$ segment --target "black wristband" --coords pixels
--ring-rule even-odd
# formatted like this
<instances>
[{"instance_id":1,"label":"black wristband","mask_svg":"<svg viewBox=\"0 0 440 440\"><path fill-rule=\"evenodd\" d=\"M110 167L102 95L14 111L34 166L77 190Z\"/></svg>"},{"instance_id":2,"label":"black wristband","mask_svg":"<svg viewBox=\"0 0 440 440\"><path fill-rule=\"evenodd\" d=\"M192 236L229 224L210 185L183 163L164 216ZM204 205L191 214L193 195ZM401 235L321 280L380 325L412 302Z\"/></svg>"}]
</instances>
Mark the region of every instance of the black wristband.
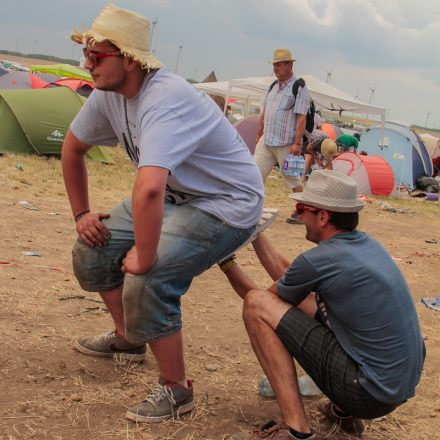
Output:
<instances>
[{"instance_id":1,"label":"black wristband","mask_svg":"<svg viewBox=\"0 0 440 440\"><path fill-rule=\"evenodd\" d=\"M90 213L90 210L86 210L78 214L74 217L75 222L76 222L82 217L88 213Z\"/></svg>"}]
</instances>

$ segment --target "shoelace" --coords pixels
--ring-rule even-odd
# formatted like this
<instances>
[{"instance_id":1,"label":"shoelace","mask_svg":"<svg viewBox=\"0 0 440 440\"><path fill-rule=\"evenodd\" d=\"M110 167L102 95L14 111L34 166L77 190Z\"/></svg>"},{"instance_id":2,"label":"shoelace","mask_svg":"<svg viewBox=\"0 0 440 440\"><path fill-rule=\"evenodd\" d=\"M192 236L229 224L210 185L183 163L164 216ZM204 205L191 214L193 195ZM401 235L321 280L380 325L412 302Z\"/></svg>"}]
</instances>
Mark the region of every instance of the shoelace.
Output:
<instances>
[{"instance_id":1,"label":"shoelace","mask_svg":"<svg viewBox=\"0 0 440 440\"><path fill-rule=\"evenodd\" d=\"M146 397L145 401L155 406L157 406L164 396L170 403L171 408L171 412L173 412L173 407L176 403L171 388L165 385L157 384L151 393Z\"/></svg>"}]
</instances>

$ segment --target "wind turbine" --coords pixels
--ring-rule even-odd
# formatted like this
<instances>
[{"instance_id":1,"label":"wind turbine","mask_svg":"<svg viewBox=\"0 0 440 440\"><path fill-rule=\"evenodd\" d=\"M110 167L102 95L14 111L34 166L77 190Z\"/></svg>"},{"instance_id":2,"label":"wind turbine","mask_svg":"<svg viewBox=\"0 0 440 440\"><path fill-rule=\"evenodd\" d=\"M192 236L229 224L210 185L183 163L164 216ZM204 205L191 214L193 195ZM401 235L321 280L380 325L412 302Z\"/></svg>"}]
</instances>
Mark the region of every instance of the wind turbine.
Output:
<instances>
[{"instance_id":1,"label":"wind turbine","mask_svg":"<svg viewBox=\"0 0 440 440\"><path fill-rule=\"evenodd\" d=\"M331 76L333 71L335 67L335 65L333 65L332 69L330 71L326 71L327 76L326 77L326 83L330 83L331 81Z\"/></svg>"},{"instance_id":2,"label":"wind turbine","mask_svg":"<svg viewBox=\"0 0 440 440\"><path fill-rule=\"evenodd\" d=\"M427 114L424 127L427 128L428 126L428 120L430 116L430 111L428 111Z\"/></svg>"},{"instance_id":3,"label":"wind turbine","mask_svg":"<svg viewBox=\"0 0 440 440\"><path fill-rule=\"evenodd\" d=\"M158 18L156 17L155 19L151 21L152 26L150 40L150 49L152 48L153 40L153 38L155 27L156 26L158 22Z\"/></svg>"},{"instance_id":4,"label":"wind turbine","mask_svg":"<svg viewBox=\"0 0 440 440\"><path fill-rule=\"evenodd\" d=\"M369 105L370 104L373 100L375 93L376 87L377 89L378 84L377 83L375 87L369 87L370 91Z\"/></svg>"},{"instance_id":5,"label":"wind turbine","mask_svg":"<svg viewBox=\"0 0 440 440\"><path fill-rule=\"evenodd\" d=\"M180 59L181 53L182 55L183 45L179 45L178 48L178 50L176 62L175 69L174 73L177 74L179 61Z\"/></svg>"}]
</instances>

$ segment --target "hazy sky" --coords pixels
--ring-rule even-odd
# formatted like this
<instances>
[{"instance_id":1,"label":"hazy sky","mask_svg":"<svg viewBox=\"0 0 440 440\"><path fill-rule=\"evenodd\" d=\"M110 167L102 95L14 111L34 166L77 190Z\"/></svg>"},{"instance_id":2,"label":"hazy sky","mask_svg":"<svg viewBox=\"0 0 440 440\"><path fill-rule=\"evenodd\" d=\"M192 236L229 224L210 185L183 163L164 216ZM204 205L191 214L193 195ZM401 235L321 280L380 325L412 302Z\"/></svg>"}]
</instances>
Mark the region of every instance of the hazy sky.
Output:
<instances>
[{"instance_id":1,"label":"hazy sky","mask_svg":"<svg viewBox=\"0 0 440 440\"><path fill-rule=\"evenodd\" d=\"M179 44L184 46L177 73L201 81L213 68L220 79L268 75L271 71L270 61L274 49L278 47L290 48L297 60L294 67L297 75L310 74L326 81L327 71L331 71L331 84L345 92L366 102L371 98L371 88L376 88L372 103L387 108L388 118L424 125L428 117L428 126L440 129L440 0L183 0L114 0L115 4L130 9L157 20L153 38L154 53L170 70L174 72ZM17 50L24 53L36 52L78 59L81 49L67 38L73 26L84 24L88 27L107 1L101 0L40 0L36 2L21 0L0 0L0 49Z\"/></svg>"}]
</instances>

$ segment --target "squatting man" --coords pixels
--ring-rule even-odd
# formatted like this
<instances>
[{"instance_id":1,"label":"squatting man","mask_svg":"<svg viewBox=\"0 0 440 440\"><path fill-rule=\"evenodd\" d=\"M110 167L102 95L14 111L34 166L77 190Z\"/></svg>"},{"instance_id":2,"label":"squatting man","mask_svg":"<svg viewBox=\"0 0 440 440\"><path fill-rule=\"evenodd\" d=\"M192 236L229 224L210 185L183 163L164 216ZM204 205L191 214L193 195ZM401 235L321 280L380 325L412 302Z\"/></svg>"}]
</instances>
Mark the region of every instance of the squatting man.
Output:
<instances>
[{"instance_id":1,"label":"squatting man","mask_svg":"<svg viewBox=\"0 0 440 440\"><path fill-rule=\"evenodd\" d=\"M260 290L231 257L222 263L222 267L233 287L244 298L243 317L250 340L259 361L275 393L282 417L282 423L270 422L257 431L233 435L234 440L259 438L282 439L318 439L325 438L310 431L299 389L294 359L298 362L331 401L318 407L322 413L344 431L360 437L365 429L363 419L372 419L386 415L413 396L422 371L425 351L415 307L406 281L388 252L375 240L357 229L359 213L365 203L358 199L356 183L352 178L336 171L316 170L311 175L303 192L290 195L297 203L296 210L304 222L306 230L306 239L318 245L301 254L291 263L261 233L253 243L257 256L275 284L267 290Z\"/></svg>"},{"instance_id":2,"label":"squatting man","mask_svg":"<svg viewBox=\"0 0 440 440\"><path fill-rule=\"evenodd\" d=\"M82 353L101 357L117 355L139 361L145 357L147 342L156 359L160 375L158 384L144 400L128 409L125 416L137 422L156 422L191 411L194 406L192 382L186 378L184 363L180 299L188 289L193 278L230 254L253 234L262 212L264 190L261 176L245 144L214 102L181 78L167 71L150 52L150 21L138 14L109 4L102 10L88 31L74 32L73 41L84 44L85 68L91 73L95 89L72 123L63 146L62 165L66 187L79 236L73 248L74 273L83 289L100 293L114 321L115 330L97 336L77 339L75 346ZM124 148L137 169L132 195L108 213L95 211L89 204L87 171L84 157L93 144L113 146L119 143Z\"/></svg>"}]
</instances>

